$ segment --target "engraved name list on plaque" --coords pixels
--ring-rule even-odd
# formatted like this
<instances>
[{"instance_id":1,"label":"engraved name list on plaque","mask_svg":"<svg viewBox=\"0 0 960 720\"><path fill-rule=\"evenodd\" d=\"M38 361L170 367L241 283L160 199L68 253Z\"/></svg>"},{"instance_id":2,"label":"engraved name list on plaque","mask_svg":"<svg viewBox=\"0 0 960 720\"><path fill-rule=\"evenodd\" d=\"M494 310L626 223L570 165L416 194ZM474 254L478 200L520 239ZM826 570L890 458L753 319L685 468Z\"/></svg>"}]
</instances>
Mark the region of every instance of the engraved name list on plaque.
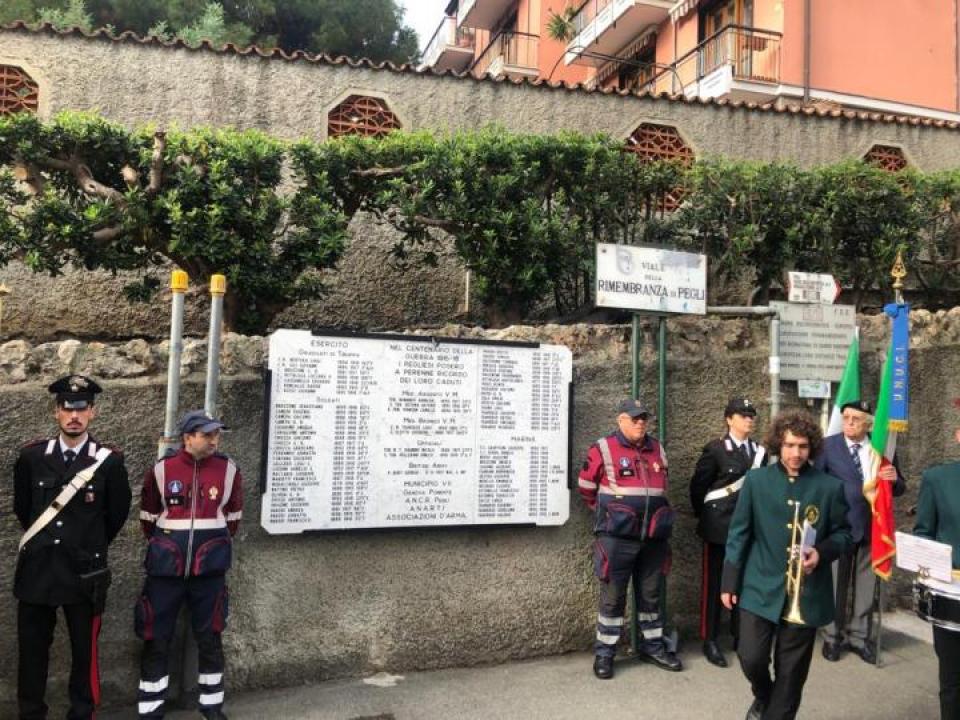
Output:
<instances>
[{"instance_id":1,"label":"engraved name list on plaque","mask_svg":"<svg viewBox=\"0 0 960 720\"><path fill-rule=\"evenodd\" d=\"M269 533L402 527L507 524L562 525L569 517L568 464L570 385L572 381L572 355L566 346L472 341L395 335L373 336L319 335L297 330L278 330L269 339L267 431L261 523Z\"/></svg>"}]
</instances>

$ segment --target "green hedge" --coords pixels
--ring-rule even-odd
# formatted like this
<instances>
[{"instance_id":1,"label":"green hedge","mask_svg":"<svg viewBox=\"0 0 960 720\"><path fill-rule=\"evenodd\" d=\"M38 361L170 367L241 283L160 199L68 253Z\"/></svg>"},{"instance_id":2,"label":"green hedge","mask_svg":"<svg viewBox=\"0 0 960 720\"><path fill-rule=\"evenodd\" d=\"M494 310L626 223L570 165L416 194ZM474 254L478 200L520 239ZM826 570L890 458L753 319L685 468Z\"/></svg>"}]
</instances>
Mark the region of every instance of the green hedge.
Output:
<instances>
[{"instance_id":1,"label":"green hedge","mask_svg":"<svg viewBox=\"0 0 960 720\"><path fill-rule=\"evenodd\" d=\"M752 270L761 289L780 281L786 269L831 272L858 293L887 285L894 256L901 248L913 273L912 281L932 302L960 290L956 269L960 259L960 172L891 174L855 160L805 171L791 165L711 159L687 167L641 163L612 138L576 134L514 135L497 128L447 136L397 132L383 138L346 137L328 141L283 142L256 131L126 129L93 115L65 113L44 124L26 113L0 118L0 263L21 257L33 270L55 274L67 266L143 271L169 259L198 278L222 271L230 283L226 315L232 327L244 331L261 331L284 306L323 292L316 270L334 266L345 248L348 221L360 210L371 211L400 230L393 254L397 263L436 263L445 230L463 262L474 272L481 299L499 321L518 320L547 297L563 315L591 304L594 245L598 242L662 245L707 253L714 282ZM128 289L132 297L146 297L155 289L148 278ZM663 212L665 194L678 190L682 205L674 212Z\"/></svg>"}]
</instances>

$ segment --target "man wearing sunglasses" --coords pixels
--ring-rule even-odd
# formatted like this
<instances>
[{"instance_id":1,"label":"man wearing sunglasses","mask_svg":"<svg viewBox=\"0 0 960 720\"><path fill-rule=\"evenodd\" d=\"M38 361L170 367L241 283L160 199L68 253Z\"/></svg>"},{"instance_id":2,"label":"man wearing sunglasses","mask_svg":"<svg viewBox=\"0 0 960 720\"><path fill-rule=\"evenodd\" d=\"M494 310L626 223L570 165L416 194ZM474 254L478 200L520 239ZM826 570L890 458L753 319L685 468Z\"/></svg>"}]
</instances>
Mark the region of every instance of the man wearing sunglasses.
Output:
<instances>
[{"instance_id":1,"label":"man wearing sunglasses","mask_svg":"<svg viewBox=\"0 0 960 720\"><path fill-rule=\"evenodd\" d=\"M670 553L668 539L672 529L674 515L667 499L667 460L661 444L646 431L651 415L639 400L626 399L617 407L617 430L595 442L590 448L579 476L578 489L585 502L595 514L594 570L600 584L594 671L597 679L613 678L613 659L625 622L624 613L630 580L639 591L636 622L642 639L639 648L641 658L669 671L682 671L682 664L676 654L668 650L663 638L663 620L659 606L661 579L669 567Z\"/></svg>"}]
</instances>

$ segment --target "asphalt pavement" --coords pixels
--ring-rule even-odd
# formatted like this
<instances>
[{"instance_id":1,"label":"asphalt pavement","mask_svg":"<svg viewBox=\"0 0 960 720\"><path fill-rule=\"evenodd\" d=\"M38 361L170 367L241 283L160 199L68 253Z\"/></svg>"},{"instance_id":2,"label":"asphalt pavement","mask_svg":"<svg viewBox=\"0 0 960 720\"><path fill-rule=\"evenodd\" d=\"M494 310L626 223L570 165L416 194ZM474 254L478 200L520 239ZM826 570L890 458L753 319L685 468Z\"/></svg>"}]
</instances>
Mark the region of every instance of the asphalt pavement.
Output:
<instances>
[{"instance_id":1,"label":"asphalt pavement","mask_svg":"<svg viewBox=\"0 0 960 720\"><path fill-rule=\"evenodd\" d=\"M680 649L686 670L675 674L629 658L617 659L615 678L604 682L592 677L592 656L584 652L498 665L401 674L380 673L370 677L258 692L228 694L224 710L231 720L530 720L582 720L586 718L649 718L657 720L742 720L752 699L748 685L730 652L731 667L720 669L705 662L698 642L690 640ZM818 642L798 718L805 720L935 720L939 717L937 667L930 626L906 611L886 615L881 667L870 666L848 651L837 664L823 660ZM97 714L100 720L119 720L136 717L134 707ZM197 711L168 712L168 720L200 719Z\"/></svg>"}]
</instances>

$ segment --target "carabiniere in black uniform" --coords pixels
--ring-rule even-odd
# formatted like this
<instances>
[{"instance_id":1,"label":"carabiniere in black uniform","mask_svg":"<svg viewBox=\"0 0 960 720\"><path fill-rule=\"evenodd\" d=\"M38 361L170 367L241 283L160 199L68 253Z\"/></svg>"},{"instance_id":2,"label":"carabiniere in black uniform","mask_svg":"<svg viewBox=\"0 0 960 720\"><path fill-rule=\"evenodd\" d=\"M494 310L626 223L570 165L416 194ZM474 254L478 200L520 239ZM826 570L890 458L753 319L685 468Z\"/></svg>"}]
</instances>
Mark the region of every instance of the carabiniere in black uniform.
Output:
<instances>
[{"instance_id":1,"label":"carabiniere in black uniform","mask_svg":"<svg viewBox=\"0 0 960 720\"><path fill-rule=\"evenodd\" d=\"M768 464L765 449L748 437L739 443L729 433L706 444L696 465L690 484L691 505L698 520L696 532L704 541L703 551L700 617L700 634L704 644L704 654L711 663L725 668L727 663L717 644L722 609L720 601L720 582L725 556L725 547L730 523L745 473L753 467L758 467ZM756 416L755 406L746 398L732 398L724 410L729 425L734 414L752 418ZM736 610L731 614L731 633L736 637Z\"/></svg>"},{"instance_id":2,"label":"carabiniere in black uniform","mask_svg":"<svg viewBox=\"0 0 960 720\"><path fill-rule=\"evenodd\" d=\"M70 707L68 720L91 719L100 697L96 647L108 579L107 572L107 548L127 519L131 498L127 472L121 452L105 447L85 432L85 423L77 445L66 458L61 437L34 440L22 447L14 467L14 511L25 532L32 527L76 475L103 458L91 479L38 531L24 544L18 555L13 593L18 601L18 697L21 720L45 720L48 708L44 701L48 671L49 651L55 628L57 607L62 607L70 637L72 659L69 685ZM91 379L72 375L51 385L48 390L57 394L58 414L84 413L92 417L93 396L101 390Z\"/></svg>"}]
</instances>

